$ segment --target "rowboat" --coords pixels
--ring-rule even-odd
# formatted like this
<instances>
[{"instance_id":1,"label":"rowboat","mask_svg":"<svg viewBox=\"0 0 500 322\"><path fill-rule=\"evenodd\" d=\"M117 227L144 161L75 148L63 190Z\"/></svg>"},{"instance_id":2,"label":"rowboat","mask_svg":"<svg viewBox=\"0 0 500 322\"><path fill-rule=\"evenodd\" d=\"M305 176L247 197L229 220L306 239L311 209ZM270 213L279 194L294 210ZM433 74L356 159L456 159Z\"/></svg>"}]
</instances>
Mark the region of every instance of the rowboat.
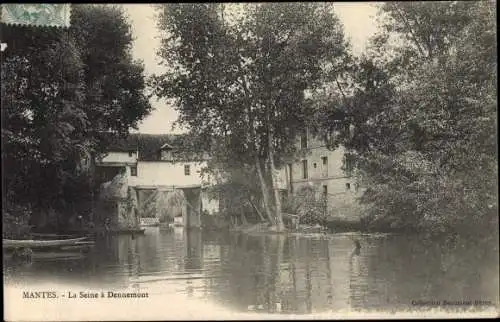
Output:
<instances>
[{"instance_id":1,"label":"rowboat","mask_svg":"<svg viewBox=\"0 0 500 322\"><path fill-rule=\"evenodd\" d=\"M103 235L108 234L112 235L127 234L136 234L140 235L144 234L146 229L144 228L113 228L108 230L102 229L97 229L90 232L81 230L77 230L71 231L72 234L77 235L88 234L87 238L88 237L89 237L97 235Z\"/></svg>"},{"instance_id":2,"label":"rowboat","mask_svg":"<svg viewBox=\"0 0 500 322\"><path fill-rule=\"evenodd\" d=\"M2 247L5 249L22 248L36 248L57 247L74 245L82 241L88 237L80 237L78 238L67 239L57 240L17 240L3 239Z\"/></svg>"},{"instance_id":3,"label":"rowboat","mask_svg":"<svg viewBox=\"0 0 500 322\"><path fill-rule=\"evenodd\" d=\"M48 252L34 252L32 255L32 260L35 261L66 261L81 260L85 258L85 255L78 251L76 252L55 252L52 251Z\"/></svg>"},{"instance_id":4,"label":"rowboat","mask_svg":"<svg viewBox=\"0 0 500 322\"><path fill-rule=\"evenodd\" d=\"M42 240L52 240L56 239L57 240L61 240L62 238L67 239L83 237L80 235L81 236L71 235L54 234L48 233L33 233L33 232L29 234L37 240L41 239Z\"/></svg>"}]
</instances>

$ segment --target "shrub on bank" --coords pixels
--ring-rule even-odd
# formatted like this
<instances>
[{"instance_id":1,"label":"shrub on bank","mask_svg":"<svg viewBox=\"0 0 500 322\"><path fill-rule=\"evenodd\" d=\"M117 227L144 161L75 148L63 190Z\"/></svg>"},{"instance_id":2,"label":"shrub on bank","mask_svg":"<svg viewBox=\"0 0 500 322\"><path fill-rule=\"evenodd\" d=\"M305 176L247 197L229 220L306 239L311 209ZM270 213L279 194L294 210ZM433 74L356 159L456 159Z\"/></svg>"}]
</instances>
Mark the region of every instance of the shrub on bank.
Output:
<instances>
[{"instance_id":1,"label":"shrub on bank","mask_svg":"<svg viewBox=\"0 0 500 322\"><path fill-rule=\"evenodd\" d=\"M324 225L327 218L325 199L317 196L317 194L312 187L303 187L296 192L297 193L287 198L282 207L283 213L297 215L299 218L299 223L302 224L313 225L317 224Z\"/></svg>"},{"instance_id":2,"label":"shrub on bank","mask_svg":"<svg viewBox=\"0 0 500 322\"><path fill-rule=\"evenodd\" d=\"M29 206L19 206L11 206L3 210L2 214L3 220L3 238L12 239L24 239L28 237L30 233L31 229L29 223L32 211Z\"/></svg>"}]
</instances>

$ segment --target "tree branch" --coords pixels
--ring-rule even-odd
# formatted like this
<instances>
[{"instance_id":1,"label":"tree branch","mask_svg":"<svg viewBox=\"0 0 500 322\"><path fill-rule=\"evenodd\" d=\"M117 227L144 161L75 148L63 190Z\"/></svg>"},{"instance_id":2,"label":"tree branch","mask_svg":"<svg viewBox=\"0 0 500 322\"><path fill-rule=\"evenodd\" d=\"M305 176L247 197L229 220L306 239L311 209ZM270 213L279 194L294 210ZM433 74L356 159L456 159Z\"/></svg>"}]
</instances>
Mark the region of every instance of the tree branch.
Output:
<instances>
[{"instance_id":1,"label":"tree branch","mask_svg":"<svg viewBox=\"0 0 500 322\"><path fill-rule=\"evenodd\" d=\"M338 76L336 76L335 80L338 88L341 93L342 97L343 97L344 103L348 104L347 103L347 99L345 94L338 80Z\"/></svg>"},{"instance_id":2,"label":"tree branch","mask_svg":"<svg viewBox=\"0 0 500 322\"><path fill-rule=\"evenodd\" d=\"M419 51L423 57L427 57L424 52L420 43L417 39L417 38L411 26L408 21L398 8L395 8L396 11L408 29L412 37L415 44L416 44Z\"/></svg>"}]
</instances>

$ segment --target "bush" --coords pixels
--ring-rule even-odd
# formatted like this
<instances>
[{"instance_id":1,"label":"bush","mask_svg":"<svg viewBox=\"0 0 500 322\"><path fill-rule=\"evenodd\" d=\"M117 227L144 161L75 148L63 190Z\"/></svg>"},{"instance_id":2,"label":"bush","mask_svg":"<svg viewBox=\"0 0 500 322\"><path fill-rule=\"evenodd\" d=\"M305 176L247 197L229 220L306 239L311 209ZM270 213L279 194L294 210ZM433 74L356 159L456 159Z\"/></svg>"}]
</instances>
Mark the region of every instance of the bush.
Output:
<instances>
[{"instance_id":1,"label":"bush","mask_svg":"<svg viewBox=\"0 0 500 322\"><path fill-rule=\"evenodd\" d=\"M31 229L29 222L32 212L30 207L26 206L21 206L11 206L3 211L3 238L14 239L25 239L29 237Z\"/></svg>"},{"instance_id":2,"label":"bush","mask_svg":"<svg viewBox=\"0 0 500 322\"><path fill-rule=\"evenodd\" d=\"M302 187L297 192L297 193L289 197L284 203L282 207L283 213L295 214L299 216L299 223L312 225L317 224L324 224L326 220L325 201L323 198L317 197L317 194L312 187Z\"/></svg>"}]
</instances>

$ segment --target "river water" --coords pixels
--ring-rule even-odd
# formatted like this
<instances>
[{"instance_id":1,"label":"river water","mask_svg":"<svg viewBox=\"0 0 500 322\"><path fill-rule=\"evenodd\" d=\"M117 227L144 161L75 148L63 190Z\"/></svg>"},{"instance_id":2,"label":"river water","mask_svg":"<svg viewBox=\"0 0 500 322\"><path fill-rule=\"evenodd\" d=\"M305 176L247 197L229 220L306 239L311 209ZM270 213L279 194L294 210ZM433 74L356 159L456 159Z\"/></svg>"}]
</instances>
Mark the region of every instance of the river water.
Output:
<instances>
[{"instance_id":1,"label":"river water","mask_svg":"<svg viewBox=\"0 0 500 322\"><path fill-rule=\"evenodd\" d=\"M459 308L458 302L481 301L493 308L498 308L499 294L498 249L467 241L426 241L420 236L351 233L319 235L268 235L252 236L236 233L222 232L186 231L181 228L168 230L152 227L142 236L119 236L100 239L89 254L70 253L56 258L49 256L35 256L31 264L17 263L4 257L4 284L17 286L21 290L31 289L36 285L66 285L72 289L90 290L133 289L148 293L149 301L156 298L166 305L173 300L183 298L206 303L234 312L245 312L273 314L310 314L326 312L368 311L373 310L388 312L423 309L423 303L428 301L428 307L444 306L455 309ZM354 240L360 241L361 247L358 254L354 248ZM163 311L157 317L168 319L171 313Z\"/></svg>"}]
</instances>

